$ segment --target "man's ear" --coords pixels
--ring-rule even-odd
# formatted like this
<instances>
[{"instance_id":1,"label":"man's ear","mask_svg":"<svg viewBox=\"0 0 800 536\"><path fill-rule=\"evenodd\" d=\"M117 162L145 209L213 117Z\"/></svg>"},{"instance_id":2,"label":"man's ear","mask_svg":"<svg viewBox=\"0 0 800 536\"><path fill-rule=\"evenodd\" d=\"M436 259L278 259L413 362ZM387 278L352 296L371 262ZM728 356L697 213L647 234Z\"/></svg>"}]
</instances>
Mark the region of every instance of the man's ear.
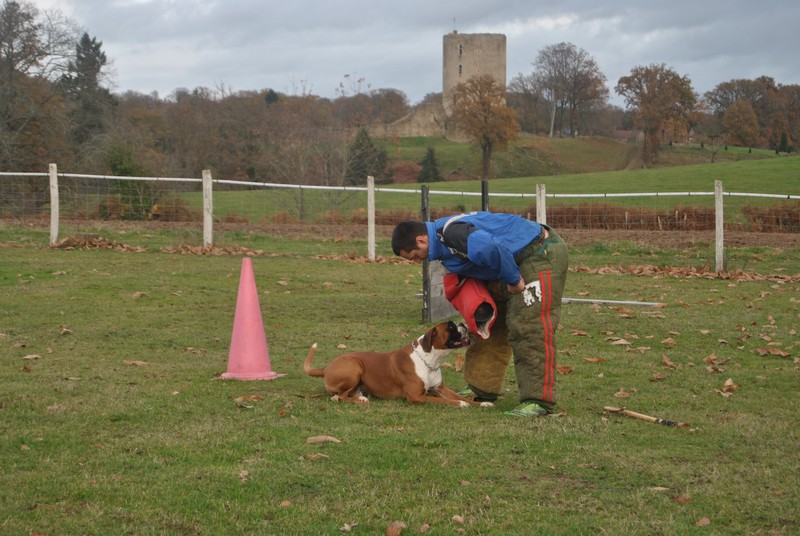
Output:
<instances>
[{"instance_id":1,"label":"man's ear","mask_svg":"<svg viewBox=\"0 0 800 536\"><path fill-rule=\"evenodd\" d=\"M428 235L426 234L424 235L418 235L416 238L416 244L418 248L421 246L428 246Z\"/></svg>"}]
</instances>

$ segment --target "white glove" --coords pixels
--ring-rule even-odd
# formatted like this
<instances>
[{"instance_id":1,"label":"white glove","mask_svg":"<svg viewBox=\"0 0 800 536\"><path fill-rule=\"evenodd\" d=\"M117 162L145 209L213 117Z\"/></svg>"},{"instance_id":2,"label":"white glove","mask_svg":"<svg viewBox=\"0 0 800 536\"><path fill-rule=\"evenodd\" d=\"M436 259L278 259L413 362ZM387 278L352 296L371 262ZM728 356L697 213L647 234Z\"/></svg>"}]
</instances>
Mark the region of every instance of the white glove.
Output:
<instances>
[{"instance_id":1,"label":"white glove","mask_svg":"<svg viewBox=\"0 0 800 536\"><path fill-rule=\"evenodd\" d=\"M541 293L541 286L540 281L535 281L526 285L522 293L524 302L526 306L531 306L536 300L541 301L542 294ZM533 289L533 292L530 290Z\"/></svg>"}]
</instances>

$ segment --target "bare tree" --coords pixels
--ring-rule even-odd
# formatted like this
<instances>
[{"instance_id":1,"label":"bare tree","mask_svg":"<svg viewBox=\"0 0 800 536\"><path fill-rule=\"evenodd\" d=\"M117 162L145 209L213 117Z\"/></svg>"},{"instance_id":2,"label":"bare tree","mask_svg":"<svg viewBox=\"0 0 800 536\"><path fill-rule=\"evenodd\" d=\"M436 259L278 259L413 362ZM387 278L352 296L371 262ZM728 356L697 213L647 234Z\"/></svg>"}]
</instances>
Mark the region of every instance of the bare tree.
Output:
<instances>
[{"instance_id":1,"label":"bare tree","mask_svg":"<svg viewBox=\"0 0 800 536\"><path fill-rule=\"evenodd\" d=\"M506 105L506 94L504 86L490 75L481 75L470 79L457 85L453 92L453 101L450 118L452 124L463 131L467 137L479 145L482 153L482 178L487 179L489 175L491 160L494 149L504 147L515 140L519 131L519 127L513 110Z\"/></svg>"},{"instance_id":2,"label":"bare tree","mask_svg":"<svg viewBox=\"0 0 800 536\"><path fill-rule=\"evenodd\" d=\"M69 58L74 55L77 40L75 24L56 11L40 11L31 3L6 0L0 7L0 164L22 170L41 170L48 160L68 161L70 152L66 137L67 121L62 100L55 82L67 67Z\"/></svg>"},{"instance_id":3,"label":"bare tree","mask_svg":"<svg viewBox=\"0 0 800 536\"><path fill-rule=\"evenodd\" d=\"M581 112L606 103L608 98L608 91L605 86L606 78L602 73L593 58L584 49L578 49L574 44L562 42L558 44L548 46L540 51L534 64L535 70L531 84L538 88L541 95L548 102L550 111L550 138L554 135L556 124L562 132L565 114L570 135L575 135Z\"/></svg>"}]
</instances>

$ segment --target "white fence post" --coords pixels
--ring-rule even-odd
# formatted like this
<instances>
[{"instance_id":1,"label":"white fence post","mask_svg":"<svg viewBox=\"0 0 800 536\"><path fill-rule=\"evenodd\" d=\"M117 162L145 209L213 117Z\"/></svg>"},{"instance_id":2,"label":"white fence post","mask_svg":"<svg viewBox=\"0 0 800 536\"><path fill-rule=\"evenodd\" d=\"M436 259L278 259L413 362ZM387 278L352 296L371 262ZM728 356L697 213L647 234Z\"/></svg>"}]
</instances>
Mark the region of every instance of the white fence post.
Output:
<instances>
[{"instance_id":1,"label":"white fence post","mask_svg":"<svg viewBox=\"0 0 800 536\"><path fill-rule=\"evenodd\" d=\"M547 224L546 209L546 202L545 198L546 188L545 184L536 184L536 221L541 224Z\"/></svg>"},{"instance_id":2,"label":"white fence post","mask_svg":"<svg viewBox=\"0 0 800 536\"><path fill-rule=\"evenodd\" d=\"M715 258L716 272L724 271L724 215L723 190L722 181L716 179L715 184Z\"/></svg>"},{"instance_id":3,"label":"white fence post","mask_svg":"<svg viewBox=\"0 0 800 536\"><path fill-rule=\"evenodd\" d=\"M374 262L376 257L375 251L376 247L375 242L375 187L374 182L375 180L373 176L368 176L367 181L368 192L367 198L368 208L367 206L368 218L368 257L371 262Z\"/></svg>"},{"instance_id":4,"label":"white fence post","mask_svg":"<svg viewBox=\"0 0 800 536\"><path fill-rule=\"evenodd\" d=\"M202 170L203 197L203 242L204 248L210 248L213 244L213 195L212 176L210 170Z\"/></svg>"},{"instance_id":5,"label":"white fence post","mask_svg":"<svg viewBox=\"0 0 800 536\"><path fill-rule=\"evenodd\" d=\"M59 193L57 169L57 165L54 163L49 163L49 179L50 201L50 246L54 246L58 242L59 228Z\"/></svg>"}]
</instances>

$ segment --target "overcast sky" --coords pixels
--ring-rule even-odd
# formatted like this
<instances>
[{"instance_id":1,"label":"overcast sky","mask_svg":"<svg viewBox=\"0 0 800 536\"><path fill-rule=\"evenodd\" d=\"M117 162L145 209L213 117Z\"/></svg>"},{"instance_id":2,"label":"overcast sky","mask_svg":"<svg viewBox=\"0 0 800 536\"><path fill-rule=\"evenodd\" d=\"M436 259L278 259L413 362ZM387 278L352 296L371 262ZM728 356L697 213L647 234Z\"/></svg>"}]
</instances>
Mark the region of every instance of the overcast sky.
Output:
<instances>
[{"instance_id":1,"label":"overcast sky","mask_svg":"<svg viewBox=\"0 0 800 536\"><path fill-rule=\"evenodd\" d=\"M690 79L700 95L724 81L770 76L782 84L800 84L800 60L797 55L800 2L793 0L660 1L642 0L391 0L32 0L39 9L58 9L101 42L110 61L114 92L135 91L166 97L177 88L222 87L234 91L271 89L288 94L310 93L333 99L341 82L364 78L364 89L394 88L404 92L413 105L429 93L442 91L442 37L453 30L463 33L501 33L507 36L507 73L509 80L519 73L531 74L538 51L547 46L567 41L589 53L606 77L613 104L624 105L612 88L637 65L664 64Z\"/></svg>"}]
</instances>

